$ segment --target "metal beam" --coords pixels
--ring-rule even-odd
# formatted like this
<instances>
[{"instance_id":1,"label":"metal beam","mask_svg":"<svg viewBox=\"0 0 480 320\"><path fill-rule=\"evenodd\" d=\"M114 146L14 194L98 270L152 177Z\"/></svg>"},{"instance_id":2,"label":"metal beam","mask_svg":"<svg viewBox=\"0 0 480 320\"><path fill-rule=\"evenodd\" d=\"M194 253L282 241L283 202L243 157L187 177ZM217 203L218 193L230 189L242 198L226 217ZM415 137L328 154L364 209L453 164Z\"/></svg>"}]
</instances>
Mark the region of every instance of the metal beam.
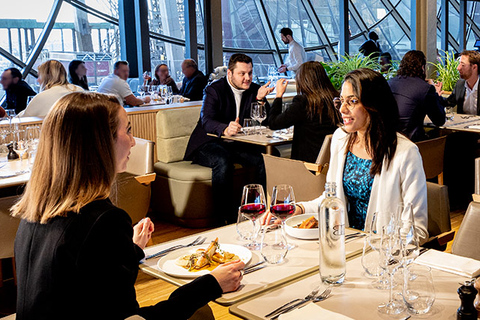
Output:
<instances>
[{"instance_id":1,"label":"metal beam","mask_svg":"<svg viewBox=\"0 0 480 320\"><path fill-rule=\"evenodd\" d=\"M460 22L459 25L459 49L458 51L460 52L466 49L466 45L467 41L466 36L466 29L467 5L467 1L465 0L460 0L459 17Z\"/></svg>"},{"instance_id":2,"label":"metal beam","mask_svg":"<svg viewBox=\"0 0 480 320\"><path fill-rule=\"evenodd\" d=\"M302 0L303 5L316 32L322 42L322 44L327 45L326 50L327 53L330 59L330 60L334 61L336 60L335 53L332 47L332 45L328 36L325 31L325 30L320 22L318 17L310 1L304 0Z\"/></svg>"},{"instance_id":3,"label":"metal beam","mask_svg":"<svg viewBox=\"0 0 480 320\"><path fill-rule=\"evenodd\" d=\"M204 12L205 22L204 26L205 46L205 66L206 74L212 73L215 67L223 65L223 43L222 28L221 5L221 0L204 0Z\"/></svg>"},{"instance_id":4,"label":"metal beam","mask_svg":"<svg viewBox=\"0 0 480 320\"><path fill-rule=\"evenodd\" d=\"M196 0L184 0L184 7L185 29L185 45L186 43L185 54L186 58L190 58L198 61L197 31L196 10Z\"/></svg>"},{"instance_id":5,"label":"metal beam","mask_svg":"<svg viewBox=\"0 0 480 320\"><path fill-rule=\"evenodd\" d=\"M267 39L270 48L275 50L276 54L273 55L274 60L277 67L283 64L283 60L281 55L280 50L274 36L274 31L270 22L267 16L266 9L262 0L255 0L255 2L260 18L263 28L267 37Z\"/></svg>"},{"instance_id":6,"label":"metal beam","mask_svg":"<svg viewBox=\"0 0 480 320\"><path fill-rule=\"evenodd\" d=\"M28 74L36 61L42 50L49 36L59 12L62 4L64 0L55 0L42 32L39 37L33 49L26 62L26 66L22 70L22 75L24 79Z\"/></svg>"},{"instance_id":7,"label":"metal beam","mask_svg":"<svg viewBox=\"0 0 480 320\"><path fill-rule=\"evenodd\" d=\"M444 51L448 51L448 43L449 27L448 29L449 21L449 0L441 0L442 11L441 12L441 20L440 18L441 24L441 50Z\"/></svg>"},{"instance_id":8,"label":"metal beam","mask_svg":"<svg viewBox=\"0 0 480 320\"><path fill-rule=\"evenodd\" d=\"M340 48L338 54L338 59L342 61L341 56L349 54L349 23L348 19L349 15L349 0L339 0L339 11L340 17L339 15L340 25L340 34L339 38L340 44Z\"/></svg>"}]
</instances>

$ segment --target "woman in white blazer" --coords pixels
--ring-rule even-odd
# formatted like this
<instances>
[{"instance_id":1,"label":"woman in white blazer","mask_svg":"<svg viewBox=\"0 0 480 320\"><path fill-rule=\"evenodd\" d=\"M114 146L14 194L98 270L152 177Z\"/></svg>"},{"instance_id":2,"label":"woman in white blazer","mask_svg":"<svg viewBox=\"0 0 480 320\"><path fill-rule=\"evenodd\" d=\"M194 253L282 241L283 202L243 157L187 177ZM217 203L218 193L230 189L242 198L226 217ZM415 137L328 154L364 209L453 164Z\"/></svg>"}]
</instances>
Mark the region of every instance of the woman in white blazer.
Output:
<instances>
[{"instance_id":1,"label":"woman in white blazer","mask_svg":"<svg viewBox=\"0 0 480 320\"><path fill-rule=\"evenodd\" d=\"M399 118L397 105L386 80L381 74L369 69L359 69L346 74L342 88L340 98L336 98L336 105L342 116L344 125L333 133L331 148L331 155L327 177L327 182L336 182L338 196L346 203L348 212L346 225L359 229L364 229L366 220L375 212L395 212L399 203L412 203L416 228L421 244L428 239L427 225L428 221L426 180L421 157L415 144L397 132ZM307 212L318 212L318 206L323 199L323 195L316 199L308 202L298 203L295 214L301 214ZM377 223L386 224L386 217L380 215Z\"/></svg>"}]
</instances>

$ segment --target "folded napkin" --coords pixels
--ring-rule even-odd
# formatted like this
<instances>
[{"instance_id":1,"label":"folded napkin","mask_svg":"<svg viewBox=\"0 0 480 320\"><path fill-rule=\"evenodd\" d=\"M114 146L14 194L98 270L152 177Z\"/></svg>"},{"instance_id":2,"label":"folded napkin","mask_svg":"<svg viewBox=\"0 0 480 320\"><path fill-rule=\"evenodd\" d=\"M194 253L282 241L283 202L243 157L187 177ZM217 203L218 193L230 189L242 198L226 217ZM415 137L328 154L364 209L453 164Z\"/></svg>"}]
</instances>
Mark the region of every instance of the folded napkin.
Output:
<instances>
[{"instance_id":1,"label":"folded napkin","mask_svg":"<svg viewBox=\"0 0 480 320\"><path fill-rule=\"evenodd\" d=\"M476 124L475 125L471 125L467 127L470 129L475 129L480 130L480 125Z\"/></svg>"},{"instance_id":2,"label":"folded napkin","mask_svg":"<svg viewBox=\"0 0 480 320\"><path fill-rule=\"evenodd\" d=\"M305 320L326 320L324 319L333 320L351 320L352 318L339 314L323 308L318 305L313 303L310 303L303 307L295 310L284 314L280 315L279 320L296 320L300 319Z\"/></svg>"},{"instance_id":3,"label":"folded napkin","mask_svg":"<svg viewBox=\"0 0 480 320\"><path fill-rule=\"evenodd\" d=\"M428 250L427 252L418 257L415 261L415 263L429 266L432 268L437 269L467 277L472 278L477 277L480 273L480 261L456 255L435 250Z\"/></svg>"},{"instance_id":4,"label":"folded napkin","mask_svg":"<svg viewBox=\"0 0 480 320\"><path fill-rule=\"evenodd\" d=\"M274 132L272 136L275 138L283 139L284 140L293 139L293 133L286 133Z\"/></svg>"}]
</instances>

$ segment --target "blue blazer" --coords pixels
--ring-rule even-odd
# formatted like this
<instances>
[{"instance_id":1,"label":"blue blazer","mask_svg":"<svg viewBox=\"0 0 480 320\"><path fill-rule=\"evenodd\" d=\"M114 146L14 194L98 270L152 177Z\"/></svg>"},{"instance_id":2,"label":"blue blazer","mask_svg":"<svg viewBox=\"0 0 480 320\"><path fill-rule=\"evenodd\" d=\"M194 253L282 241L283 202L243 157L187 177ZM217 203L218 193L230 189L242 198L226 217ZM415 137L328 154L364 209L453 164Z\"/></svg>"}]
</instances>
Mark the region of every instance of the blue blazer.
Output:
<instances>
[{"instance_id":1,"label":"blue blazer","mask_svg":"<svg viewBox=\"0 0 480 320\"><path fill-rule=\"evenodd\" d=\"M191 78L184 78L182 83L182 87L180 89L179 94L190 99L191 101L195 101L202 100L203 95L203 91L207 83L207 79L201 71L197 70Z\"/></svg>"}]
</instances>

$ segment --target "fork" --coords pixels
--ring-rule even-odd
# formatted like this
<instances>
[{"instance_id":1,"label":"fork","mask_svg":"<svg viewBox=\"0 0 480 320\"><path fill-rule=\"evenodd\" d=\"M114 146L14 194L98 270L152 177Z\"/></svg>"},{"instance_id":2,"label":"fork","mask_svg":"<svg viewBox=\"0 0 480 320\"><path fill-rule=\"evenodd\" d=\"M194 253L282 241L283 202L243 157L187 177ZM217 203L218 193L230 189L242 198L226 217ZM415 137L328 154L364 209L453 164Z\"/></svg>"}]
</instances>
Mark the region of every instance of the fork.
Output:
<instances>
[{"instance_id":1,"label":"fork","mask_svg":"<svg viewBox=\"0 0 480 320\"><path fill-rule=\"evenodd\" d=\"M281 312L289 306L297 302L304 301L308 301L314 298L317 293L319 292L320 288L321 287L319 287L315 289L303 299L299 298L293 300L279 307L266 315L264 316L267 318L272 316L280 312Z\"/></svg>"},{"instance_id":2,"label":"fork","mask_svg":"<svg viewBox=\"0 0 480 320\"><path fill-rule=\"evenodd\" d=\"M279 313L270 319L273 320L277 319L280 315L288 312L298 308L310 301L314 303L321 301L322 301L328 298L331 292L331 288L327 288L319 295L315 297L308 300L304 300L293 305L287 308L286 308Z\"/></svg>"},{"instance_id":3,"label":"fork","mask_svg":"<svg viewBox=\"0 0 480 320\"><path fill-rule=\"evenodd\" d=\"M186 245L176 245L164 250L158 252L154 254L146 256L144 259L145 260L146 260L164 255L172 251L182 248L194 246L203 244L205 242L206 238L206 237L199 236L192 242Z\"/></svg>"}]
</instances>

